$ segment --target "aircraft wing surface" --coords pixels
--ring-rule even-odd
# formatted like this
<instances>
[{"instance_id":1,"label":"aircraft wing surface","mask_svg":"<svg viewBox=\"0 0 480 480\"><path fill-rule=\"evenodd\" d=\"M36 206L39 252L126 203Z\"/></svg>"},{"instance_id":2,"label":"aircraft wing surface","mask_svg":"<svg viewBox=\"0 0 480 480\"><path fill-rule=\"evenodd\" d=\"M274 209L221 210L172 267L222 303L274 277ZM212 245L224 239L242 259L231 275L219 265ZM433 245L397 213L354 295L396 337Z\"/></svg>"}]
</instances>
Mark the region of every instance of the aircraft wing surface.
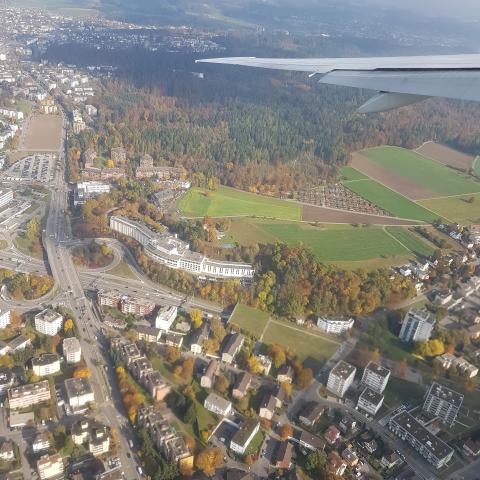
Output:
<instances>
[{"instance_id":1,"label":"aircraft wing surface","mask_svg":"<svg viewBox=\"0 0 480 480\"><path fill-rule=\"evenodd\" d=\"M351 58L285 59L244 57L217 58L197 60L196 62L234 65L303 72L313 75L321 75L318 82L322 83L375 90L381 92L364 104L358 111L364 113L379 112L415 103L429 97L441 97L465 100L480 101L480 54L383 57Z\"/></svg>"}]
</instances>

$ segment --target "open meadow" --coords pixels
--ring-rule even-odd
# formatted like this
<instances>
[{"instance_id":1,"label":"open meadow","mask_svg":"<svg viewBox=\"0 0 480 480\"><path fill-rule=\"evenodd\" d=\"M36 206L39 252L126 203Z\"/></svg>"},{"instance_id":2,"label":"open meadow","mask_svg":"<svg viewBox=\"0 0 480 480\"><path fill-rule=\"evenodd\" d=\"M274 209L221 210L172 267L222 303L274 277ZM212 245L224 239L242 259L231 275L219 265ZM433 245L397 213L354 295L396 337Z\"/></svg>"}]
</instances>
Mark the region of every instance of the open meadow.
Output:
<instances>
[{"instance_id":1,"label":"open meadow","mask_svg":"<svg viewBox=\"0 0 480 480\"><path fill-rule=\"evenodd\" d=\"M302 205L297 203L290 202L279 199L262 196L226 187L221 187L214 191L197 188L190 189L179 201L177 205L181 213L188 217L202 217L206 216L217 217L255 216L280 219L293 220L300 220L302 213Z\"/></svg>"}]
</instances>

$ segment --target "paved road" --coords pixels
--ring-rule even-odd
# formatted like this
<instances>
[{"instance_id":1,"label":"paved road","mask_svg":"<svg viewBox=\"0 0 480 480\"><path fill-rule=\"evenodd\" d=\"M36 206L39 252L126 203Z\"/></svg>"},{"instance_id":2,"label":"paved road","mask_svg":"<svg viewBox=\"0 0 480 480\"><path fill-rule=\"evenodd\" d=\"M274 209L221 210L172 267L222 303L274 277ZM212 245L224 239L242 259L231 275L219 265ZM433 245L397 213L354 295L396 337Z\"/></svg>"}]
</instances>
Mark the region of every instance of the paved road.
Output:
<instances>
[{"instance_id":1,"label":"paved road","mask_svg":"<svg viewBox=\"0 0 480 480\"><path fill-rule=\"evenodd\" d=\"M139 478L137 473L135 460L126 439L133 437L133 433L127 420L124 409L118 400L120 396L118 391L114 392L115 401L112 401L111 385L105 376L103 367L97 365L108 361L105 350L101 351L97 340L100 333L100 322L85 295L69 251L62 245L63 241L68 239L70 234L70 227L67 223L69 219L66 215L68 186L64 176L64 158L62 158L62 167L57 173L52 192L50 207L43 236L43 243L53 277L58 288L67 293L65 304L74 312L81 337L82 352L88 367L92 371L91 381L94 391L97 411L109 420L108 424L118 430L121 444L119 454L125 474L127 479ZM128 451L132 458L126 457Z\"/></svg>"}]
</instances>

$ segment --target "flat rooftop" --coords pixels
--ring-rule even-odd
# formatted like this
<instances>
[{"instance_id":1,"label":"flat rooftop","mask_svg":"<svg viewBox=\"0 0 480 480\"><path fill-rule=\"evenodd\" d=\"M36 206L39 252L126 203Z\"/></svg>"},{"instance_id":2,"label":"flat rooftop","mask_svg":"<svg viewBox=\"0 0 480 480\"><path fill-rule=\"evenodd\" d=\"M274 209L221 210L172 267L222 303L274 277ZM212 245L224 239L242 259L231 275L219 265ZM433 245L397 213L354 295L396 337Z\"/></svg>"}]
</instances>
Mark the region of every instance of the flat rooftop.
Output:
<instances>
[{"instance_id":1,"label":"flat rooftop","mask_svg":"<svg viewBox=\"0 0 480 480\"><path fill-rule=\"evenodd\" d=\"M356 369L355 367L348 363L342 360L341 360L332 368L331 373L337 376L346 380L347 379L353 374L355 373Z\"/></svg>"},{"instance_id":2,"label":"flat rooftop","mask_svg":"<svg viewBox=\"0 0 480 480\"><path fill-rule=\"evenodd\" d=\"M368 370L384 378L388 377L391 373L390 370L382 366L375 362L371 361L370 361L365 368L365 370Z\"/></svg>"},{"instance_id":3,"label":"flat rooftop","mask_svg":"<svg viewBox=\"0 0 480 480\"><path fill-rule=\"evenodd\" d=\"M465 396L457 392L435 382L431 386L429 390L428 395L433 395L438 398L451 404L459 408L463 402L464 397Z\"/></svg>"}]
</instances>

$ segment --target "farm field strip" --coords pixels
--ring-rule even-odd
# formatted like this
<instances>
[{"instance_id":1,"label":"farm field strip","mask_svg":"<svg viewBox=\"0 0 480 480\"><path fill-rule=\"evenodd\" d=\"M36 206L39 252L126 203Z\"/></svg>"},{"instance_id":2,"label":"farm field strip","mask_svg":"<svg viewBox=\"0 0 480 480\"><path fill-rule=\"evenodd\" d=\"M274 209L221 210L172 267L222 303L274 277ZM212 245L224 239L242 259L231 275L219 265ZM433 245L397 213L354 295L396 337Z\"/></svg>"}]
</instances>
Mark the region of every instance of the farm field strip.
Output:
<instances>
[{"instance_id":1,"label":"farm field strip","mask_svg":"<svg viewBox=\"0 0 480 480\"><path fill-rule=\"evenodd\" d=\"M480 183L469 176L461 174L455 170L423 156L418 153L405 149L397 147L379 147L363 150L359 152L380 167L385 169L399 177L411 182L428 191L435 192L439 195L450 195L475 193L480 192Z\"/></svg>"},{"instance_id":2,"label":"farm field strip","mask_svg":"<svg viewBox=\"0 0 480 480\"><path fill-rule=\"evenodd\" d=\"M409 199L403 195L372 179L366 181L345 183L346 187L358 195L373 203L388 212L397 217L401 218L421 221L430 223L439 218L437 214L428 210L422 206Z\"/></svg>"},{"instance_id":3,"label":"farm field strip","mask_svg":"<svg viewBox=\"0 0 480 480\"><path fill-rule=\"evenodd\" d=\"M473 156L469 155L446 146L432 141L426 142L414 151L425 157L433 160L441 164L461 169L467 171L472 168Z\"/></svg>"}]
</instances>

